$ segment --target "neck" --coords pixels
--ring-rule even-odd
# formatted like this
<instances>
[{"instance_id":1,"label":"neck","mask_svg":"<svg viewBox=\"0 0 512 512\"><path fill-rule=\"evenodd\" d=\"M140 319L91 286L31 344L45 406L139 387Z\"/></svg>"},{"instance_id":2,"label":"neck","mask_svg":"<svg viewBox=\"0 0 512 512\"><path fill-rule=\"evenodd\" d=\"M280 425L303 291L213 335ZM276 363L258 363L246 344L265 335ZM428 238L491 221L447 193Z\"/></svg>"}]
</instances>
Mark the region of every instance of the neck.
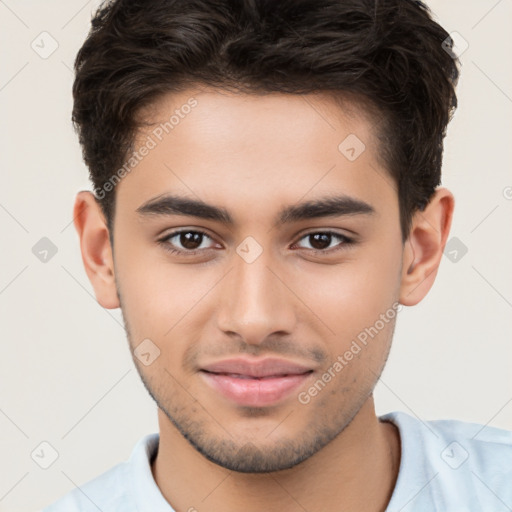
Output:
<instances>
[{"instance_id":1,"label":"neck","mask_svg":"<svg viewBox=\"0 0 512 512\"><path fill-rule=\"evenodd\" d=\"M248 512L259 512L263 510L279 510L283 512L300 510L317 511L331 510L379 512L384 511L390 499L397 478L400 458L400 441L397 429L390 423L380 422L375 414L373 399L371 395L349 425L335 439L314 455L291 469L261 474L239 473L225 469L208 460L191 446L162 411L158 411L160 438L158 454L152 465L153 476L164 497L177 512L206 509L211 512L234 512L242 509Z\"/></svg>"}]
</instances>

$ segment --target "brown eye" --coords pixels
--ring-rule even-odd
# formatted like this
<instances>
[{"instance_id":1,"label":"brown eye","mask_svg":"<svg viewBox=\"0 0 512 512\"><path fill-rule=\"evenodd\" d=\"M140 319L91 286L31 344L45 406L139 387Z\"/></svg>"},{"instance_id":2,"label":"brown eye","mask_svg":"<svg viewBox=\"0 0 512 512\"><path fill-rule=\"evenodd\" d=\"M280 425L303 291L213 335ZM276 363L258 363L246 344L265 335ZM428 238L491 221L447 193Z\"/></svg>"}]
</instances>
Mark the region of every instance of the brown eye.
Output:
<instances>
[{"instance_id":1,"label":"brown eye","mask_svg":"<svg viewBox=\"0 0 512 512\"><path fill-rule=\"evenodd\" d=\"M315 249L322 250L328 248L330 244L332 239L332 235L323 233L317 233L319 234L308 235L311 246Z\"/></svg>"},{"instance_id":2,"label":"brown eye","mask_svg":"<svg viewBox=\"0 0 512 512\"><path fill-rule=\"evenodd\" d=\"M205 241L212 240L210 236L203 232L189 229L190 230L182 230L173 232L158 241L158 242L163 245L166 250L172 253L178 253L188 255L194 254L198 251L205 250L211 248Z\"/></svg>"},{"instance_id":3,"label":"brown eye","mask_svg":"<svg viewBox=\"0 0 512 512\"><path fill-rule=\"evenodd\" d=\"M183 232L177 235L178 239L184 248L191 250L198 249L201 243L203 236L201 233L193 232Z\"/></svg>"},{"instance_id":4,"label":"brown eye","mask_svg":"<svg viewBox=\"0 0 512 512\"><path fill-rule=\"evenodd\" d=\"M326 253L335 250L342 249L347 246L353 245L353 240L339 233L327 231L323 232L318 232L310 233L301 238L301 240L307 240L310 246L308 247L301 247L315 251L324 252ZM339 242L331 247L332 242Z\"/></svg>"}]
</instances>

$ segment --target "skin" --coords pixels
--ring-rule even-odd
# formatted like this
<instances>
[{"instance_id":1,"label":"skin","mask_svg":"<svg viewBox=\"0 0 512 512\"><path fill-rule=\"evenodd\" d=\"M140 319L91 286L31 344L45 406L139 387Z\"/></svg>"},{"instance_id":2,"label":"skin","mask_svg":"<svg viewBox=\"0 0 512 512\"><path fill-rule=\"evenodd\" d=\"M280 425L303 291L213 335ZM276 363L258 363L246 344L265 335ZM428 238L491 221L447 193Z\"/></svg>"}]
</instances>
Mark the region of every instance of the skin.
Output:
<instances>
[{"instance_id":1,"label":"skin","mask_svg":"<svg viewBox=\"0 0 512 512\"><path fill-rule=\"evenodd\" d=\"M394 425L377 420L372 393L389 353L396 316L307 404L299 403L297 393L308 390L349 347L354 339L397 302L410 307L421 301L434 282L450 228L454 203L452 193L440 187L425 210L415 214L407 242L401 240L397 190L381 161L371 119L355 105L343 110L324 94L255 96L196 88L163 97L143 113L154 125L139 132L138 144L193 96L199 104L117 185L113 249L102 212L94 196L86 190L77 194L74 214L84 265L99 303L107 309L121 307L131 349L149 337L161 353L148 367L133 358L143 382L159 407L160 446L151 470L163 495L176 511L298 511L349 510L384 511L392 493L400 464L400 438ZM305 384L274 406L242 408L207 386L199 370L202 365L242 354L281 357L314 369ZM375 213L310 219L274 228L274 220L282 207L336 193L366 201ZM193 198L227 209L236 222L231 226L195 217L174 215L140 216L135 210L163 192ZM157 241L178 228L204 231L210 236L197 241L198 255L172 255ZM350 134L355 134L367 147L355 161L349 161L337 147ZM305 235L328 231L355 238L356 244L343 245L345 239L328 238L322 253L313 254L314 240ZM248 235L255 239L263 251L256 260L248 264L235 250ZM167 239L176 249L187 250L179 236Z\"/></svg>"}]
</instances>

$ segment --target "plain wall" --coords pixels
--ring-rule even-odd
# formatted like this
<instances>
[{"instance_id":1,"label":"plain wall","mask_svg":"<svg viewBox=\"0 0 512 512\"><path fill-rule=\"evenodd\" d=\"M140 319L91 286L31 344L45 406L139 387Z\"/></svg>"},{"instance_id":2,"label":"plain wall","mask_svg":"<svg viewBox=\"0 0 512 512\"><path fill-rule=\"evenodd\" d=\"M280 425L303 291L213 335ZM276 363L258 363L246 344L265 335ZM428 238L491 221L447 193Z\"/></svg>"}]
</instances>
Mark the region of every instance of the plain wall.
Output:
<instances>
[{"instance_id":1,"label":"plain wall","mask_svg":"<svg viewBox=\"0 0 512 512\"><path fill-rule=\"evenodd\" d=\"M0 360L0 511L26 512L35 510L127 458L139 437L158 430L156 408L141 383L130 356L119 310L105 310L97 303L82 264L77 235L72 224L72 209L76 191L92 188L70 120L73 60L87 33L91 14L99 1L8 1L0 3L1 65L0 69L1 143L0 223L1 229L0 302L2 353ZM462 56L462 74L458 90L459 108L449 128L445 146L443 185L452 190L457 201L452 233L468 250L456 263L444 256L437 281L423 303L401 311L390 358L375 394L378 414L399 409L424 419L453 418L512 429L512 393L510 376L512 349L512 184L511 163L512 103L511 36L512 2L505 0L454 1L433 0L428 3L447 32L458 31L470 45ZM58 459L47 469L40 468L30 455L45 440L58 451ZM45 236L57 247L57 254L43 264L31 251L34 245ZM51 40L38 34L46 30L59 46L49 58L42 58L31 46L33 40L42 52L51 50Z\"/></svg>"}]
</instances>

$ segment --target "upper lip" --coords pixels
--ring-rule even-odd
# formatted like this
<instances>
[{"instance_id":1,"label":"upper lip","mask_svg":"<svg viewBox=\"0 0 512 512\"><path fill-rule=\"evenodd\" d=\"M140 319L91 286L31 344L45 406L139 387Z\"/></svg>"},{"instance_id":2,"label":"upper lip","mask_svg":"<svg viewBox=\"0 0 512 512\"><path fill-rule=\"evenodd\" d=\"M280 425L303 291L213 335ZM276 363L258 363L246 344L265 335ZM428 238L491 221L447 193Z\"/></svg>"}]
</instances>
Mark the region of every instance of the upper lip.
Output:
<instances>
[{"instance_id":1,"label":"upper lip","mask_svg":"<svg viewBox=\"0 0 512 512\"><path fill-rule=\"evenodd\" d=\"M213 363L202 367L201 370L213 373L224 374L238 374L251 377L262 377L292 375L299 375L313 371L312 368L286 360L275 358L268 358L250 361L251 360L240 358L232 358Z\"/></svg>"}]
</instances>

